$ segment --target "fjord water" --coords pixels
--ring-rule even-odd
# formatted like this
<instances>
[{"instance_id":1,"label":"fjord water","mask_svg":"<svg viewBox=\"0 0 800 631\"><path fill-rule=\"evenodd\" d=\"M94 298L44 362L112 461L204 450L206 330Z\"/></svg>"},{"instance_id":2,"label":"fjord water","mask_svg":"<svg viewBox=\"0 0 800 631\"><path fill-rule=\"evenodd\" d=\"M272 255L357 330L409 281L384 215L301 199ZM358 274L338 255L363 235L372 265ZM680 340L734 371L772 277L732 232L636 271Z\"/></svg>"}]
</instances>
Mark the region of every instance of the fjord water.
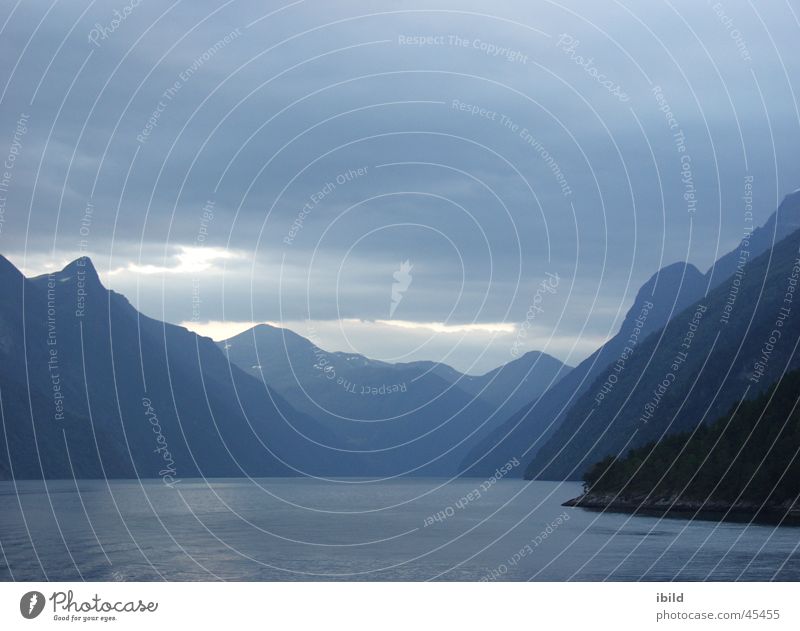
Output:
<instances>
[{"instance_id":1,"label":"fjord water","mask_svg":"<svg viewBox=\"0 0 800 631\"><path fill-rule=\"evenodd\" d=\"M305 478L184 480L171 489L160 481L25 481L0 484L0 580L402 580L800 580L800 528L604 513L561 507L561 503L579 493L579 484L502 480L488 487L479 479L397 479L378 482L353 479L335 482Z\"/></svg>"}]
</instances>

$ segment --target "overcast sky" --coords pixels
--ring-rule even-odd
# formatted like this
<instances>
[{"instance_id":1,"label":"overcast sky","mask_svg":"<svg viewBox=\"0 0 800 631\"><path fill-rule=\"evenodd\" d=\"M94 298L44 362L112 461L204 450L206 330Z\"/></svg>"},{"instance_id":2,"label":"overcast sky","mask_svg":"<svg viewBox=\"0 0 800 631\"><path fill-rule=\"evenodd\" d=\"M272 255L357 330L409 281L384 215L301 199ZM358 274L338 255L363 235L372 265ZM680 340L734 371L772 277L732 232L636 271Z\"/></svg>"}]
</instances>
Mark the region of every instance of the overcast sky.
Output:
<instances>
[{"instance_id":1,"label":"overcast sky","mask_svg":"<svg viewBox=\"0 0 800 631\"><path fill-rule=\"evenodd\" d=\"M509 360L515 341L575 364L616 331L639 286L663 265L685 259L703 270L738 242L746 226L745 180L752 176L754 223L763 223L785 194L800 187L798 7L794 0L769 2L684 0L533 2L364 1L230 2L58 2L5 3L0 12L1 155L12 157L1 192L0 251L29 274L52 270L84 252L92 256L103 280L146 313L220 338L261 320L284 324L331 350L352 350L380 359L442 359L469 372L482 372ZM524 339L519 332L527 317L532 327Z\"/></svg>"}]
</instances>

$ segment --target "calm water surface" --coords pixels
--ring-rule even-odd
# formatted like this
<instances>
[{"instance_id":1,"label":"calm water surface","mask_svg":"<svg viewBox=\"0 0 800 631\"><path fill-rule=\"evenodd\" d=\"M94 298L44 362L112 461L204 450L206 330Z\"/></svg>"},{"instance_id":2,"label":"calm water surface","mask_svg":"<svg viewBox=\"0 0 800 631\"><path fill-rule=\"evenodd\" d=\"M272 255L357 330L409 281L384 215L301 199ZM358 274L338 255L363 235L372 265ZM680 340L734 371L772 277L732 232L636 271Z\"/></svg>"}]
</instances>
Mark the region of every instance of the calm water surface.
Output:
<instances>
[{"instance_id":1,"label":"calm water surface","mask_svg":"<svg viewBox=\"0 0 800 631\"><path fill-rule=\"evenodd\" d=\"M480 479L410 479L367 483L358 479L335 483L306 479L184 480L173 489L157 481L68 481L0 483L0 580L373 580L800 580L800 528L602 513L561 507L561 502L580 493L579 484L503 480L487 489Z\"/></svg>"}]
</instances>

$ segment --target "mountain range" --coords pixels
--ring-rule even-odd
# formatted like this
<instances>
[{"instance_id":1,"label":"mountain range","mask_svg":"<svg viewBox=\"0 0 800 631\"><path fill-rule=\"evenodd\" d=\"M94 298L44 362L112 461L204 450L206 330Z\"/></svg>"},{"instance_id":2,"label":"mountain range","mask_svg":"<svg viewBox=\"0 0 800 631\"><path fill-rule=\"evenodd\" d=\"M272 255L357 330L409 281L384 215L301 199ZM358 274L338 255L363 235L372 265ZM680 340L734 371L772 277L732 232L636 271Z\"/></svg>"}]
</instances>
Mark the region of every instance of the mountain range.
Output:
<instances>
[{"instance_id":1,"label":"mountain range","mask_svg":"<svg viewBox=\"0 0 800 631\"><path fill-rule=\"evenodd\" d=\"M360 451L368 471L386 473L424 466L428 475L453 475L470 448L531 397L541 393L569 372L569 368L551 356L537 352L531 352L481 376L465 375L444 364L432 362L391 363L370 359L360 354L325 351L311 341L287 329L262 324L218 344L232 362L259 379L284 397L292 406L319 421L336 436L335 448Z\"/></svg>"},{"instance_id":2,"label":"mountain range","mask_svg":"<svg viewBox=\"0 0 800 631\"><path fill-rule=\"evenodd\" d=\"M125 297L104 288L89 258L80 258L56 273L27 279L5 258L0 257L0 282L4 298L0 310L0 396L3 430L0 448L0 474L7 478L107 478L162 477L168 482L191 476L248 476L322 474L333 468L329 452L303 440L298 431L325 433L316 421L293 410L285 401L229 362L210 339L197 336L181 327L154 320L136 311Z\"/></svg>"},{"instance_id":3,"label":"mountain range","mask_svg":"<svg viewBox=\"0 0 800 631\"><path fill-rule=\"evenodd\" d=\"M685 262L665 266L641 287L617 334L574 369L540 352L531 352L482 376L471 376L437 362L387 363L353 353L330 352L292 331L263 324L221 343L139 313L124 296L104 288L90 260L84 257L51 274L28 279L0 255L0 421L0 478L161 477L169 482L184 477L303 475L325 476L490 475L514 459L527 463L526 478L579 479L593 463L720 417L736 400L753 398L797 363L798 307L786 298L794 295L800 234L800 192L787 197L766 224L746 235L738 248L720 258L705 274Z\"/></svg>"},{"instance_id":4,"label":"mountain range","mask_svg":"<svg viewBox=\"0 0 800 631\"><path fill-rule=\"evenodd\" d=\"M794 292L800 278L800 231L796 231L743 266L741 274L727 279L673 318L663 330L647 338L631 355L622 371L607 367L570 409L564 421L540 450L526 471L528 478L579 479L591 464L608 455L620 456L630 449L662 438L672 433L689 431L726 413L737 400L755 398L786 372L800 366L797 346L800 339L800 296L795 303ZM612 375L614 384L599 397Z\"/></svg>"},{"instance_id":5,"label":"mountain range","mask_svg":"<svg viewBox=\"0 0 800 631\"><path fill-rule=\"evenodd\" d=\"M103 478L163 477L168 481L184 477L299 475L336 476L452 475L475 441L532 392L542 392L570 369L547 355L533 352L481 377L466 376L445 365L425 362L392 365L353 354L327 353L291 331L262 326L219 345L184 328L149 318L136 310L125 297L104 287L90 259L83 257L52 274L26 279L7 259L0 257L0 391L3 432L0 447L0 478Z\"/></svg>"},{"instance_id":6,"label":"mountain range","mask_svg":"<svg viewBox=\"0 0 800 631\"><path fill-rule=\"evenodd\" d=\"M522 409L475 447L461 467L475 475L483 475L515 457L534 462L526 471L526 476L547 479L580 479L585 467L606 454L601 452L606 446L612 450L626 443L604 443L590 450L586 448L610 423L608 413L618 402L607 399L608 377L610 370L615 372L614 379L625 380L625 384L618 383L611 389L617 396L630 394L631 382L638 382L640 365L630 365L633 357L642 358L646 351L641 348L647 339L651 348L667 348L659 342L665 325L715 288L724 287L725 301L742 280L733 277L752 260L771 251L771 247L800 229L800 191L786 197L764 225L747 233L738 247L722 256L704 275L691 264L676 263L661 269L640 289L617 334L543 395ZM748 296L736 299L736 308L730 317L745 322ZM750 270L747 275L752 283L765 283L764 267ZM601 395L601 414L594 414L586 426L583 422L588 410ZM712 367L724 378L728 365L716 361ZM672 388L672 396L680 397L681 387ZM694 358L703 352L695 346ZM709 319L722 317L715 311ZM725 305L716 305L715 309L726 309ZM605 435L617 435L610 429Z\"/></svg>"}]
</instances>

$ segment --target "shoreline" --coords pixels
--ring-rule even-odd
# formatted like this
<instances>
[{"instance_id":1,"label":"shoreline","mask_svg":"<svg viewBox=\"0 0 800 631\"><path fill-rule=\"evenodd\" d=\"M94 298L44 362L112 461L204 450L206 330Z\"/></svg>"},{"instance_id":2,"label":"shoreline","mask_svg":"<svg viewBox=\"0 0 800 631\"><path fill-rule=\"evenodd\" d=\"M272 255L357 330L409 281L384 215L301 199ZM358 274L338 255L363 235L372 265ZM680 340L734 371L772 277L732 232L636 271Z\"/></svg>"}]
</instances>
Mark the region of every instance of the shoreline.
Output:
<instances>
[{"instance_id":1,"label":"shoreline","mask_svg":"<svg viewBox=\"0 0 800 631\"><path fill-rule=\"evenodd\" d=\"M778 504L770 504L763 506L759 503L747 502L706 501L698 499L669 497L649 497L645 495L621 496L614 494L585 493L563 503L562 506L626 513L689 518L718 521L754 521L793 526L800 525L800 501L788 501Z\"/></svg>"}]
</instances>

